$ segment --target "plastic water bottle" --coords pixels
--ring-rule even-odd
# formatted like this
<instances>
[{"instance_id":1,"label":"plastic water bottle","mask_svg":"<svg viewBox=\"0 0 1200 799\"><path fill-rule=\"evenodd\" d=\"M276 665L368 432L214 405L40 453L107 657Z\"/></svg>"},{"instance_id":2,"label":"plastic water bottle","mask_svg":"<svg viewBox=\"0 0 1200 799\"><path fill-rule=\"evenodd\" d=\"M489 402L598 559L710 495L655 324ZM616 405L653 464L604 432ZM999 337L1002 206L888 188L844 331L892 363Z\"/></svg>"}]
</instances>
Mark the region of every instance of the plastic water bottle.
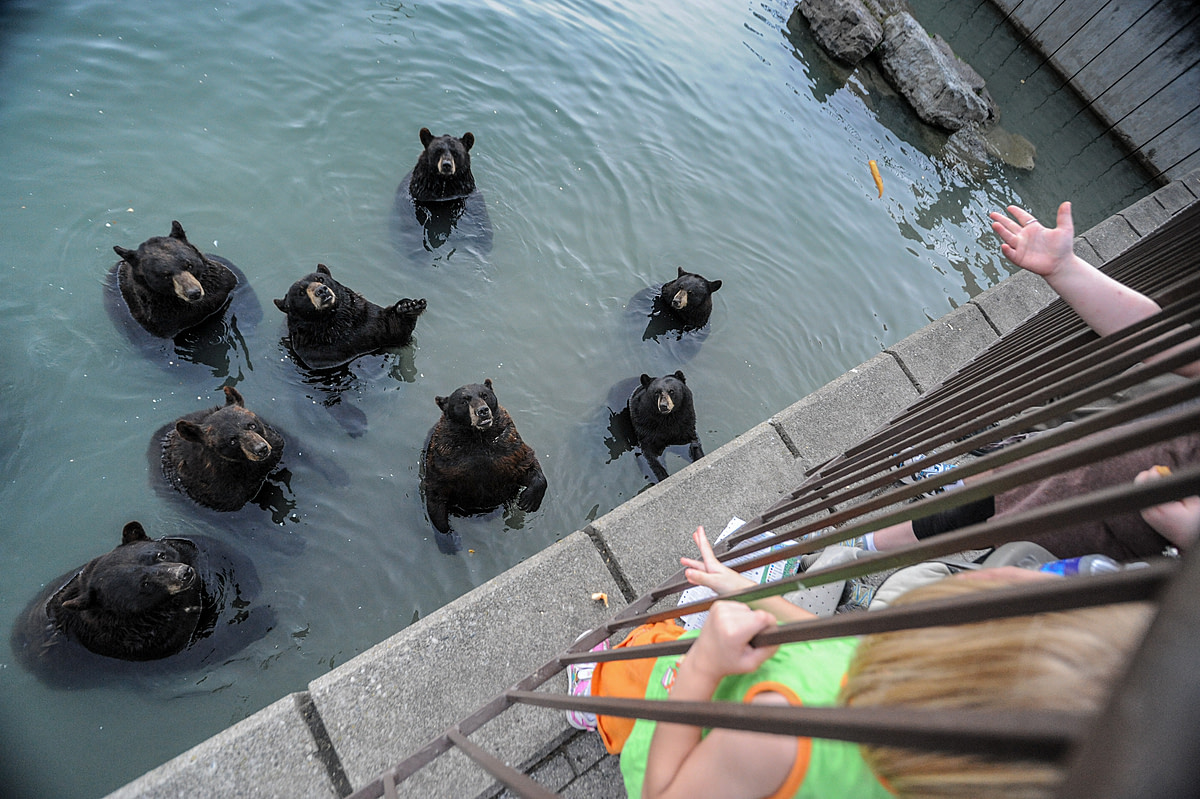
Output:
<instances>
[{"instance_id":1,"label":"plastic water bottle","mask_svg":"<svg viewBox=\"0 0 1200 799\"><path fill-rule=\"evenodd\" d=\"M1091 554L1083 556L1053 561L1042 565L1039 571L1065 576L1088 575L1116 572L1121 570L1121 565L1110 557L1100 554Z\"/></svg>"}]
</instances>

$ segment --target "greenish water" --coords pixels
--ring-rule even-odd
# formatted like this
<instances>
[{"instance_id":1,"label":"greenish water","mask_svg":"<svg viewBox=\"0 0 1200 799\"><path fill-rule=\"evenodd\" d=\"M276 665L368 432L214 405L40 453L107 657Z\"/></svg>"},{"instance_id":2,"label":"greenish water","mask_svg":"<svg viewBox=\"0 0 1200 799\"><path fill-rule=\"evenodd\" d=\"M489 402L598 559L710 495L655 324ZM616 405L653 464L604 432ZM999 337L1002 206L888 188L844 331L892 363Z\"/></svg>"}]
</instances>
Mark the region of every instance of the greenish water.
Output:
<instances>
[{"instance_id":1,"label":"greenish water","mask_svg":"<svg viewBox=\"0 0 1200 799\"><path fill-rule=\"evenodd\" d=\"M134 1L0 4L0 200L2 211L0 498L0 635L45 583L117 545L123 523L138 518L152 535L208 535L238 550L256 568L275 626L228 660L181 673L155 668L115 685L71 691L46 688L0 647L0 735L6 795L100 796L274 701L639 493L648 483L632 453L616 457L607 444L609 387L626 378L683 369L695 393L701 440L709 452L1009 274L986 227L986 212L1015 200L1044 215L1070 197L1083 229L1153 189L1069 96L991 20L968 17L946 38L975 41L1007 126L1039 147L1039 165L1031 174L997 166L973 174L942 159L943 136L923 128L869 67L850 73L816 53L806 31L788 31L791 3L470 2L426 4L362 1L163 6ZM210 365L140 352L111 323L102 300L113 249L166 233L177 218L201 249L231 260L247 274L263 313L239 318L239 345ZM550 491L538 513L456 520L468 552L439 554L418 491L418 453L438 413L433 397L488 377L546 470ZM250 406L290 435L274 512L252 505L233 515L204 514L156 490L146 453L153 431L180 415L214 404L222 384L235 383ZM362 360L343 381L342 406L362 413L368 429L352 438L322 403L329 395L297 370L280 344L282 317L270 302L319 262L374 301L427 297L412 349ZM490 252L449 249L415 261L398 252L390 235L394 188L416 160L419 128L476 135L473 164L495 234ZM642 341L644 323L625 308L637 291L672 278L679 265L724 282L704 341ZM878 199L866 162L878 160L886 193Z\"/></svg>"}]
</instances>

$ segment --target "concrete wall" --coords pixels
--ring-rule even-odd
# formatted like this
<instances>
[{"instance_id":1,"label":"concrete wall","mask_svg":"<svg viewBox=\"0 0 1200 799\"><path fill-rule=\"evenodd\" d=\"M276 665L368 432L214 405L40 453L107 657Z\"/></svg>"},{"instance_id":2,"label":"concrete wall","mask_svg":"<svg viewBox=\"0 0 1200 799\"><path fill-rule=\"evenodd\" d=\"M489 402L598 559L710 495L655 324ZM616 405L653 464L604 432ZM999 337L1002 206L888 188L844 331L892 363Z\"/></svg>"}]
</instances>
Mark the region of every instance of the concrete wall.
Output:
<instances>
[{"instance_id":1,"label":"concrete wall","mask_svg":"<svg viewBox=\"0 0 1200 799\"><path fill-rule=\"evenodd\" d=\"M1123 142L1158 176L1173 181L1200 167L1200 3L1186 0L990 0L1028 40L1027 45L1039 50Z\"/></svg>"}]
</instances>

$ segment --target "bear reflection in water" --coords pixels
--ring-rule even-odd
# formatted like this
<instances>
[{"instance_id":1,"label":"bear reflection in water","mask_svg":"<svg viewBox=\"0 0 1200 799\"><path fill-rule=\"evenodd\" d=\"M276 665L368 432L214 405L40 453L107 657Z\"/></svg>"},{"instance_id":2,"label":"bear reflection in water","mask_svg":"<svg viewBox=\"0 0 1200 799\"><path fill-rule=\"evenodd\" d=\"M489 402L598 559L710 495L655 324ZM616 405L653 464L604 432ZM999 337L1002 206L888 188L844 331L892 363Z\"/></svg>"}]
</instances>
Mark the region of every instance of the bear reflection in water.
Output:
<instances>
[{"instance_id":1,"label":"bear reflection in water","mask_svg":"<svg viewBox=\"0 0 1200 799\"><path fill-rule=\"evenodd\" d=\"M245 341L262 317L261 307L243 272L229 260L216 255L203 253L189 242L179 221L173 221L170 235L148 238L135 251L115 245L113 249L122 258L108 272L105 290L105 306L114 324L146 355L171 368L185 362L208 366L215 377L227 377L233 369L232 360L250 363Z\"/></svg>"},{"instance_id":2,"label":"bear reflection in water","mask_svg":"<svg viewBox=\"0 0 1200 799\"><path fill-rule=\"evenodd\" d=\"M133 520L123 527L121 545L48 583L46 588L30 603L15 624L11 644L19 661L46 683L58 687L85 687L146 672L145 661L172 660L171 669L189 669L218 665L247 644L264 636L275 622L270 609L249 607L259 591L258 576L249 561L208 537L150 539L141 524Z\"/></svg>"},{"instance_id":3,"label":"bear reflection in water","mask_svg":"<svg viewBox=\"0 0 1200 799\"><path fill-rule=\"evenodd\" d=\"M435 529L438 548L446 554L461 549L459 537L450 527L449 514L470 515L489 512L516 499L517 508L528 513L539 509L547 488L547 482L533 449L523 441L508 412L499 404L489 378L482 384L468 384L457 389L448 397L435 397L443 415L430 431L421 459L421 485L429 518Z\"/></svg>"},{"instance_id":4,"label":"bear reflection in water","mask_svg":"<svg viewBox=\"0 0 1200 799\"><path fill-rule=\"evenodd\" d=\"M403 178L394 196L393 233L397 246L413 260L427 259L430 254L442 250L444 258L449 258L461 246L479 256L488 254L492 247L493 232L482 193L477 189L472 171L469 151L474 144L474 135L468 131L461 138L449 135L435 136L426 128L421 128L419 136L423 149L413 170Z\"/></svg>"}]
</instances>

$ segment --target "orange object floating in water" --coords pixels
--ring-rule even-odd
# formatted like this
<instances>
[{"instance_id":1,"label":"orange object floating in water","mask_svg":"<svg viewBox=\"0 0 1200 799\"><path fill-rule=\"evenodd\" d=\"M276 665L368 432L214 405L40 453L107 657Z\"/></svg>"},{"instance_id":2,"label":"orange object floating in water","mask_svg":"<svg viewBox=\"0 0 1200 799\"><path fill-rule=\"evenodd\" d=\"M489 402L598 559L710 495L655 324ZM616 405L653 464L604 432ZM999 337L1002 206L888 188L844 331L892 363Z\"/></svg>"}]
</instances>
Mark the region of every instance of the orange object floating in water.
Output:
<instances>
[{"instance_id":1,"label":"orange object floating in water","mask_svg":"<svg viewBox=\"0 0 1200 799\"><path fill-rule=\"evenodd\" d=\"M878 191L878 195L881 199L883 195L883 182L877 164L875 160L869 160L869 164L870 170Z\"/></svg>"}]
</instances>

